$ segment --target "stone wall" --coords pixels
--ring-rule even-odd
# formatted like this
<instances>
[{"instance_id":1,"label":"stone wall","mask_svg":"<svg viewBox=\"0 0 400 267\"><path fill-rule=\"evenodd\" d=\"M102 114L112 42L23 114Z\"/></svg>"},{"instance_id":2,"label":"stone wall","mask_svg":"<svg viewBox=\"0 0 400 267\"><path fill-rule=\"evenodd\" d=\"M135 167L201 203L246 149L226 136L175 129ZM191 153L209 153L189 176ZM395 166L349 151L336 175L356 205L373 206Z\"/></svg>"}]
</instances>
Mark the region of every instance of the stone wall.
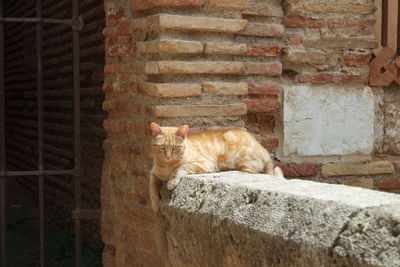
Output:
<instances>
[{"instance_id":1,"label":"stone wall","mask_svg":"<svg viewBox=\"0 0 400 267\"><path fill-rule=\"evenodd\" d=\"M197 0L164 0L160 1L126 0L106 0L105 4L106 12L106 26L104 30L106 55L103 109L109 113L104 125L108 139L104 142L105 156L102 181L102 233L105 244L104 259L105 266L127 266L134 259L138 266L159 265L165 258L166 245L160 218L150 210L148 194L148 176L151 166L149 124L152 120L164 126L187 124L198 129L217 127L246 127L269 150L287 177L305 177L311 180L385 190L395 192L399 190L398 176L395 172L396 158L387 158L390 148L387 144L395 139L386 137L385 133L393 123L382 122L388 115L386 89L368 87L369 67L372 51L378 44L372 33L374 5L372 0L299 1Z\"/></svg>"}]
</instances>

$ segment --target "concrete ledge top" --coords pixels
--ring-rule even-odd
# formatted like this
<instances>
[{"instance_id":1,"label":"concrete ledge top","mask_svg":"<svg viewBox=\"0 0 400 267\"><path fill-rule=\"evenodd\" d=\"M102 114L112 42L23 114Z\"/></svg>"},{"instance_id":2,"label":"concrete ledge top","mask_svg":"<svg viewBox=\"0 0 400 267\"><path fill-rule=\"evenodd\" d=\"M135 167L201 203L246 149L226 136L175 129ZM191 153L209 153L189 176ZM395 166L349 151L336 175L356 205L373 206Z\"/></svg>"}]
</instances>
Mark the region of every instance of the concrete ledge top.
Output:
<instances>
[{"instance_id":1,"label":"concrete ledge top","mask_svg":"<svg viewBox=\"0 0 400 267\"><path fill-rule=\"evenodd\" d=\"M164 190L162 212L166 214L168 209L177 209L191 213L208 214L221 220L227 220L239 225L270 235L299 243L326 249L332 257L353 258L357 263L381 266L400 266L400 195L341 185L326 184L300 180L288 180L262 174L249 174L238 172L223 172L208 174L185 176L170 196Z\"/></svg>"}]
</instances>

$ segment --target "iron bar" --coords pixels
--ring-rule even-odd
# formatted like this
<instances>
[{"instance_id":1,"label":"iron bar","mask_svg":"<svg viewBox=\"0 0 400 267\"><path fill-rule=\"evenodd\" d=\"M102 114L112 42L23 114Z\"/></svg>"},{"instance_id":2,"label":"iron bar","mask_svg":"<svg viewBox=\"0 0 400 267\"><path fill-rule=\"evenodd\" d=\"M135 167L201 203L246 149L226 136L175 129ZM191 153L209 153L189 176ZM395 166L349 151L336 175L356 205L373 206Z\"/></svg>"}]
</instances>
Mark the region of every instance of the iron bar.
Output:
<instances>
[{"instance_id":1,"label":"iron bar","mask_svg":"<svg viewBox=\"0 0 400 267\"><path fill-rule=\"evenodd\" d=\"M37 78L37 113L38 129L37 127L38 135L38 170L41 171L44 169L44 146L43 141L44 122L43 115L44 111L43 104L43 70L42 41L43 37L42 10L42 4L41 0L36 0L36 16L38 21L36 24L36 36ZM38 192L39 206L39 230L40 252L40 267L45 267L45 230L44 223L45 225L44 210L44 175L40 175L38 180L39 188Z\"/></svg>"},{"instance_id":2,"label":"iron bar","mask_svg":"<svg viewBox=\"0 0 400 267\"><path fill-rule=\"evenodd\" d=\"M75 172L74 177L75 211L81 211L81 187L80 183L81 161L80 146L81 148L80 131L80 73L79 66L80 62L79 51L79 32L81 28L79 24L75 27L73 27L73 77L74 99L74 166ZM81 222L79 218L74 218L75 252L75 267L81 267ZM79 21L79 9L78 0L73 0L72 7L73 11L72 16L72 21Z\"/></svg>"},{"instance_id":3,"label":"iron bar","mask_svg":"<svg viewBox=\"0 0 400 267\"><path fill-rule=\"evenodd\" d=\"M75 172L75 170L36 170L34 171L0 171L0 177L7 176L31 176L50 175L73 175Z\"/></svg>"},{"instance_id":4,"label":"iron bar","mask_svg":"<svg viewBox=\"0 0 400 267\"><path fill-rule=\"evenodd\" d=\"M4 23L0 21L0 171L5 171L6 167L6 158L5 134L6 136L5 127L5 95L4 58ZM6 177L2 176L0 179L0 236L0 267L6 267L7 258L6 255L7 230L6 207ZM3 2L4 1L0 0L0 17L4 16L3 15Z\"/></svg>"},{"instance_id":5,"label":"iron bar","mask_svg":"<svg viewBox=\"0 0 400 267\"><path fill-rule=\"evenodd\" d=\"M26 18L8 17L0 17L0 22L25 22L44 23L63 24L67 24L72 25L73 21L72 19L53 19L37 17L35 18Z\"/></svg>"}]
</instances>

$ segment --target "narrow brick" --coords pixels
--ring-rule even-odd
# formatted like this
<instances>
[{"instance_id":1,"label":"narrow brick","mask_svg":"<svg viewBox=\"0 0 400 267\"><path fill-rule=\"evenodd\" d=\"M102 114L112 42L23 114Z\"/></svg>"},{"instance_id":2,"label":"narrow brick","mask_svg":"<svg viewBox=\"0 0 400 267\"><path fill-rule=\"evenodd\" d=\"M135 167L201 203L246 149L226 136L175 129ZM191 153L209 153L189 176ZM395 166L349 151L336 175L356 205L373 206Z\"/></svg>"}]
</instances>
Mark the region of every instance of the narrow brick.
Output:
<instances>
[{"instance_id":1,"label":"narrow brick","mask_svg":"<svg viewBox=\"0 0 400 267\"><path fill-rule=\"evenodd\" d=\"M277 17L281 17L283 16L283 12L282 7L270 4L260 4L252 3L248 8L242 11L242 14L247 15L256 15L260 16Z\"/></svg>"},{"instance_id":2,"label":"narrow brick","mask_svg":"<svg viewBox=\"0 0 400 267\"><path fill-rule=\"evenodd\" d=\"M283 23L286 28L321 28L327 25L324 20L322 19L314 19L302 16L287 16L283 19Z\"/></svg>"},{"instance_id":3,"label":"narrow brick","mask_svg":"<svg viewBox=\"0 0 400 267\"><path fill-rule=\"evenodd\" d=\"M150 53L171 54L201 54L203 51L203 43L194 41L176 40L153 40L155 41L142 42L138 42L137 45L138 52L143 53Z\"/></svg>"},{"instance_id":4,"label":"narrow brick","mask_svg":"<svg viewBox=\"0 0 400 267\"><path fill-rule=\"evenodd\" d=\"M302 37L300 35L294 34L289 34L291 35L287 35L287 39L286 41L288 45L301 45L302 43Z\"/></svg>"},{"instance_id":5,"label":"narrow brick","mask_svg":"<svg viewBox=\"0 0 400 267\"><path fill-rule=\"evenodd\" d=\"M206 42L204 52L206 54L221 54L234 55L253 56L274 57L280 55L281 48L279 46L271 45L256 45L238 44L234 43L214 42Z\"/></svg>"},{"instance_id":6,"label":"narrow brick","mask_svg":"<svg viewBox=\"0 0 400 267\"><path fill-rule=\"evenodd\" d=\"M394 168L392 163L388 161L376 161L371 163L349 164L327 164L322 166L321 174L325 177L337 176L358 175L368 175L379 174L392 173L394 172Z\"/></svg>"},{"instance_id":7,"label":"narrow brick","mask_svg":"<svg viewBox=\"0 0 400 267\"><path fill-rule=\"evenodd\" d=\"M231 19L208 17L200 17L177 15L170 15L164 14L159 16L159 27L162 29L167 29L203 31L217 32L232 33L236 33L241 31L245 29L248 23L247 20L239 19Z\"/></svg>"},{"instance_id":8,"label":"narrow brick","mask_svg":"<svg viewBox=\"0 0 400 267\"><path fill-rule=\"evenodd\" d=\"M322 64L326 63L327 59L327 57L323 53L307 51L289 49L285 55L284 60L288 62L299 63L318 64Z\"/></svg>"},{"instance_id":9,"label":"narrow brick","mask_svg":"<svg viewBox=\"0 0 400 267\"><path fill-rule=\"evenodd\" d=\"M104 73L107 74L114 74L116 71L116 66L113 64L105 64L104 69Z\"/></svg>"},{"instance_id":10,"label":"narrow brick","mask_svg":"<svg viewBox=\"0 0 400 267\"><path fill-rule=\"evenodd\" d=\"M274 83L268 84L257 84L249 83L248 86L248 93L252 95L271 95L276 96L279 94L280 90L280 89L279 85Z\"/></svg>"},{"instance_id":11,"label":"narrow brick","mask_svg":"<svg viewBox=\"0 0 400 267\"><path fill-rule=\"evenodd\" d=\"M354 179L346 179L340 180L340 183L346 185L351 186L364 188L369 189L373 189L374 187L374 182L372 178L362 179L356 178L352 178Z\"/></svg>"},{"instance_id":12,"label":"narrow brick","mask_svg":"<svg viewBox=\"0 0 400 267\"><path fill-rule=\"evenodd\" d=\"M157 7L200 7L201 5L201 0L132 0L132 5L133 11L139 11L151 9Z\"/></svg>"},{"instance_id":13,"label":"narrow brick","mask_svg":"<svg viewBox=\"0 0 400 267\"><path fill-rule=\"evenodd\" d=\"M151 96L163 98L172 98L187 97L200 96L202 92L202 86L199 84L185 84L163 83L142 83L140 86L140 90L146 94Z\"/></svg>"},{"instance_id":14,"label":"narrow brick","mask_svg":"<svg viewBox=\"0 0 400 267\"><path fill-rule=\"evenodd\" d=\"M278 162L274 164L280 167L281 168L283 172L285 177L307 177L314 176L318 174L320 168L319 165L315 164L305 163L300 164L290 163L284 163Z\"/></svg>"},{"instance_id":15,"label":"narrow brick","mask_svg":"<svg viewBox=\"0 0 400 267\"><path fill-rule=\"evenodd\" d=\"M230 9L237 10L242 10L249 7L249 0L234 0L236 1L228 0L208 0L209 7L210 6L216 8Z\"/></svg>"},{"instance_id":16,"label":"narrow brick","mask_svg":"<svg viewBox=\"0 0 400 267\"><path fill-rule=\"evenodd\" d=\"M375 9L375 8L374 4L352 4L340 3L336 3L332 2L334 3L321 3L319 4L313 3L307 6L306 5L306 10L312 12L319 13L323 13L356 14L372 14Z\"/></svg>"},{"instance_id":17,"label":"narrow brick","mask_svg":"<svg viewBox=\"0 0 400 267\"><path fill-rule=\"evenodd\" d=\"M370 55L356 56L352 56L348 55L350 56L343 56L341 59L341 64L344 66L356 67L360 66L367 65L369 64L371 57Z\"/></svg>"},{"instance_id":18,"label":"narrow brick","mask_svg":"<svg viewBox=\"0 0 400 267\"><path fill-rule=\"evenodd\" d=\"M256 56L271 57L275 57L280 55L281 49L279 46L271 45L248 45L248 51L244 54L247 56Z\"/></svg>"},{"instance_id":19,"label":"narrow brick","mask_svg":"<svg viewBox=\"0 0 400 267\"><path fill-rule=\"evenodd\" d=\"M281 105L278 100L264 99L246 97L244 100L243 100L247 107L248 112L251 113L274 113L280 110L281 109Z\"/></svg>"},{"instance_id":20,"label":"narrow brick","mask_svg":"<svg viewBox=\"0 0 400 267\"><path fill-rule=\"evenodd\" d=\"M323 39L317 38L304 38L303 43L305 47L328 48L344 48L348 49L353 48L364 48L368 49L373 48L378 48L378 43L376 38L359 37L355 37L343 38L338 37L336 38L327 38Z\"/></svg>"},{"instance_id":21,"label":"narrow brick","mask_svg":"<svg viewBox=\"0 0 400 267\"><path fill-rule=\"evenodd\" d=\"M156 106L154 109L154 113L155 117L159 118L188 117L214 117L237 116L241 116L247 113L246 104L229 104L227 105L190 105L168 106Z\"/></svg>"},{"instance_id":22,"label":"narrow brick","mask_svg":"<svg viewBox=\"0 0 400 267\"><path fill-rule=\"evenodd\" d=\"M329 83L364 83L368 82L368 77L366 76L357 76L344 74L330 73L319 73L317 74L301 74L296 76L295 79L297 82L304 83L320 84Z\"/></svg>"},{"instance_id":23,"label":"narrow brick","mask_svg":"<svg viewBox=\"0 0 400 267\"><path fill-rule=\"evenodd\" d=\"M246 44L239 44L224 42L206 42L205 45L204 53L207 54L216 54L237 55L242 55L248 52L248 48Z\"/></svg>"},{"instance_id":24,"label":"narrow brick","mask_svg":"<svg viewBox=\"0 0 400 267\"><path fill-rule=\"evenodd\" d=\"M338 18L333 18L335 19L328 19L327 21L327 25L329 28L336 29L342 29L361 30L370 30L374 23L375 23L375 19L346 19L346 20Z\"/></svg>"},{"instance_id":25,"label":"narrow brick","mask_svg":"<svg viewBox=\"0 0 400 267\"><path fill-rule=\"evenodd\" d=\"M276 24L271 24L253 23L249 23L245 29L245 30L241 31L240 34L245 35L255 36L266 37L283 37L284 35L285 30L283 26L284 25Z\"/></svg>"},{"instance_id":26,"label":"narrow brick","mask_svg":"<svg viewBox=\"0 0 400 267\"><path fill-rule=\"evenodd\" d=\"M400 193L400 178L392 178L394 179L385 180L381 182L378 184L378 188L381 190L388 191L392 191L397 189Z\"/></svg>"},{"instance_id":27,"label":"narrow brick","mask_svg":"<svg viewBox=\"0 0 400 267\"><path fill-rule=\"evenodd\" d=\"M149 62L146 64L145 71L146 74L244 74L243 63L239 62L195 62L173 61L161 61L157 62Z\"/></svg>"},{"instance_id":28,"label":"narrow brick","mask_svg":"<svg viewBox=\"0 0 400 267\"><path fill-rule=\"evenodd\" d=\"M245 62L243 63L244 67L244 70L245 74L250 75L254 74L255 75L274 76L278 76L282 75L282 64L279 62L257 63L259 62Z\"/></svg>"},{"instance_id":29,"label":"narrow brick","mask_svg":"<svg viewBox=\"0 0 400 267\"><path fill-rule=\"evenodd\" d=\"M206 82L208 83L203 83L203 90L208 93L215 95L246 95L248 92L248 88L247 83L238 83L218 82Z\"/></svg>"}]
</instances>

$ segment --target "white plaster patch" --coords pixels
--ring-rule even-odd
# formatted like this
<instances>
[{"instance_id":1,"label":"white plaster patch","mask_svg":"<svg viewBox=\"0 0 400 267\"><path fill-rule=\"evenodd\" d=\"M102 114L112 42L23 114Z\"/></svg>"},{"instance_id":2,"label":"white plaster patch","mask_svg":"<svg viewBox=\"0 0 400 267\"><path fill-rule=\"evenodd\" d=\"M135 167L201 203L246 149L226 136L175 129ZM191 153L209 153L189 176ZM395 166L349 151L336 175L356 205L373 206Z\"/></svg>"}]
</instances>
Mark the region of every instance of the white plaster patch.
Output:
<instances>
[{"instance_id":1,"label":"white plaster patch","mask_svg":"<svg viewBox=\"0 0 400 267\"><path fill-rule=\"evenodd\" d=\"M283 152L284 156L319 156L352 155L368 155L372 153L374 136L374 98L370 87L357 85L305 85L303 86L289 86L285 87L284 98L284 133Z\"/></svg>"}]
</instances>

